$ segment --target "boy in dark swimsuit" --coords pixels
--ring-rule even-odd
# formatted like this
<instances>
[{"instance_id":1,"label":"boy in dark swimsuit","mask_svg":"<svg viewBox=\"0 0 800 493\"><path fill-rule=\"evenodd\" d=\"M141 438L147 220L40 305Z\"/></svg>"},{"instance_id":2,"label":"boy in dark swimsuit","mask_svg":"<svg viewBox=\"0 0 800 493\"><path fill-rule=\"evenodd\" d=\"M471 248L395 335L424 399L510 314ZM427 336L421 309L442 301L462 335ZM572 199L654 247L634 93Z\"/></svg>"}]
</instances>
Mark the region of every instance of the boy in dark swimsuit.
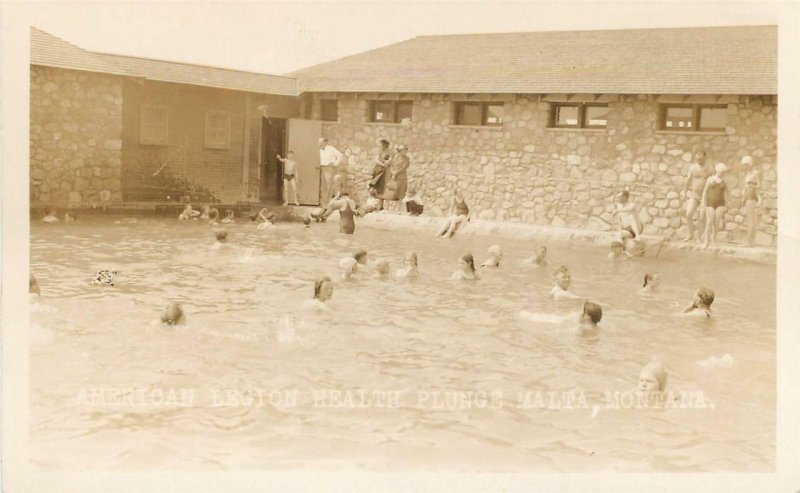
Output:
<instances>
[{"instance_id":1,"label":"boy in dark swimsuit","mask_svg":"<svg viewBox=\"0 0 800 493\"><path fill-rule=\"evenodd\" d=\"M286 206L289 204L289 198L294 196L294 205L299 205L296 183L296 163L294 160L294 152L289 150L286 158L282 158L279 154L277 158L283 165L283 189L284 201L283 205Z\"/></svg>"}]
</instances>

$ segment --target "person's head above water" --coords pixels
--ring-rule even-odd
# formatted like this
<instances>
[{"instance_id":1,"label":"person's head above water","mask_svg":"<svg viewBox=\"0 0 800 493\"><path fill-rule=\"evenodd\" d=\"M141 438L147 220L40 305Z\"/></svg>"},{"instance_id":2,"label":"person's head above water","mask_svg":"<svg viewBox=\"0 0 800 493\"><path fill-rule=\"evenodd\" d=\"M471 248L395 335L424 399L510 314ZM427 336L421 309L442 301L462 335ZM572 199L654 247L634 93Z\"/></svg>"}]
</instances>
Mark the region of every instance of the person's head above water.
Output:
<instances>
[{"instance_id":1,"label":"person's head above water","mask_svg":"<svg viewBox=\"0 0 800 493\"><path fill-rule=\"evenodd\" d=\"M215 232L215 237L218 242L226 242L228 238L228 232L224 230L220 230Z\"/></svg>"},{"instance_id":2,"label":"person's head above water","mask_svg":"<svg viewBox=\"0 0 800 493\"><path fill-rule=\"evenodd\" d=\"M176 302L170 302L165 308L161 315L161 322L170 325L174 325L182 323L185 321L185 315L182 307L180 303Z\"/></svg>"},{"instance_id":3,"label":"person's head above water","mask_svg":"<svg viewBox=\"0 0 800 493\"><path fill-rule=\"evenodd\" d=\"M668 374L663 365L660 362L654 361L643 367L640 373L638 387L640 391L649 392L664 391L666 388Z\"/></svg>"},{"instance_id":4,"label":"person's head above water","mask_svg":"<svg viewBox=\"0 0 800 493\"><path fill-rule=\"evenodd\" d=\"M592 302L586 301L583 305L582 312L580 317L580 321L584 323L590 323L595 325L601 321L602 317L602 307L598 304Z\"/></svg>"},{"instance_id":5,"label":"person's head above water","mask_svg":"<svg viewBox=\"0 0 800 493\"><path fill-rule=\"evenodd\" d=\"M567 291L571 282L571 278L570 273L567 267L562 265L554 273L554 277L555 283L561 290Z\"/></svg>"},{"instance_id":6,"label":"person's head above water","mask_svg":"<svg viewBox=\"0 0 800 493\"><path fill-rule=\"evenodd\" d=\"M404 262L407 266L410 266L414 268L417 268L418 264L418 258L416 252L411 251L413 252L408 252L405 257Z\"/></svg>"},{"instance_id":7,"label":"person's head above water","mask_svg":"<svg viewBox=\"0 0 800 493\"><path fill-rule=\"evenodd\" d=\"M377 274L381 276L385 276L389 274L390 270L390 265L387 259L380 259L375 265L375 270Z\"/></svg>"},{"instance_id":8,"label":"person's head above water","mask_svg":"<svg viewBox=\"0 0 800 493\"><path fill-rule=\"evenodd\" d=\"M368 255L366 250L361 249L357 251L353 254L353 258L359 263L363 265L367 263Z\"/></svg>"},{"instance_id":9,"label":"person's head above water","mask_svg":"<svg viewBox=\"0 0 800 493\"><path fill-rule=\"evenodd\" d=\"M311 222L311 221L310 217L306 216L304 216L303 219L303 224L307 227L309 227Z\"/></svg>"},{"instance_id":10,"label":"person's head above water","mask_svg":"<svg viewBox=\"0 0 800 493\"><path fill-rule=\"evenodd\" d=\"M332 297L333 291L333 283L329 276L325 276L316 280L314 286L314 298L324 302L328 300Z\"/></svg>"},{"instance_id":11,"label":"person's head above water","mask_svg":"<svg viewBox=\"0 0 800 493\"><path fill-rule=\"evenodd\" d=\"M464 253L459 259L459 265L473 273L476 271L475 267L474 258L471 253Z\"/></svg>"},{"instance_id":12,"label":"person's head above water","mask_svg":"<svg viewBox=\"0 0 800 493\"><path fill-rule=\"evenodd\" d=\"M710 307L715 299L715 294L713 290L706 288L701 288L696 291L694 297L694 303L696 308L701 306Z\"/></svg>"},{"instance_id":13,"label":"person's head above water","mask_svg":"<svg viewBox=\"0 0 800 493\"><path fill-rule=\"evenodd\" d=\"M488 249L488 253L494 257L501 257L504 255L500 246L495 244L495 245L490 246Z\"/></svg>"},{"instance_id":14,"label":"person's head above water","mask_svg":"<svg viewBox=\"0 0 800 493\"><path fill-rule=\"evenodd\" d=\"M656 289L660 284L660 278L659 274L654 272L655 273L646 273L644 276L644 281L643 288Z\"/></svg>"}]
</instances>

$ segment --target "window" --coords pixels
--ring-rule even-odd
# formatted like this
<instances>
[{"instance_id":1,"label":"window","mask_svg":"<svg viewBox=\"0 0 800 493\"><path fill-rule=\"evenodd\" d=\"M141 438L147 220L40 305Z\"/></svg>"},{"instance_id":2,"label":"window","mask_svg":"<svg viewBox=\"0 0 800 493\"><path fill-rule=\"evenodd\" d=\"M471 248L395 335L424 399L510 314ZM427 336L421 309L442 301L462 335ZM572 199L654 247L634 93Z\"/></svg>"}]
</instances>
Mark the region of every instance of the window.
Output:
<instances>
[{"instance_id":1,"label":"window","mask_svg":"<svg viewBox=\"0 0 800 493\"><path fill-rule=\"evenodd\" d=\"M321 119L324 121L338 121L338 100L333 100L327 99L325 100L321 100Z\"/></svg>"},{"instance_id":2,"label":"window","mask_svg":"<svg viewBox=\"0 0 800 493\"><path fill-rule=\"evenodd\" d=\"M167 145L168 141L168 108L162 106L142 105L140 113L140 144L147 145Z\"/></svg>"},{"instance_id":3,"label":"window","mask_svg":"<svg viewBox=\"0 0 800 493\"><path fill-rule=\"evenodd\" d=\"M455 120L455 125L484 126L502 126L503 122L504 107L503 103L460 102L456 103Z\"/></svg>"},{"instance_id":4,"label":"window","mask_svg":"<svg viewBox=\"0 0 800 493\"><path fill-rule=\"evenodd\" d=\"M665 130L710 131L724 131L726 127L727 115L727 106L723 105L661 105L660 129Z\"/></svg>"},{"instance_id":5,"label":"window","mask_svg":"<svg viewBox=\"0 0 800 493\"><path fill-rule=\"evenodd\" d=\"M370 121L376 123L403 123L403 120L412 120L413 105L413 101L373 101L371 105L371 116Z\"/></svg>"},{"instance_id":6,"label":"window","mask_svg":"<svg viewBox=\"0 0 800 493\"><path fill-rule=\"evenodd\" d=\"M567 103L569 104L553 104L551 114L551 127L560 128L607 128L608 106L603 104Z\"/></svg>"},{"instance_id":7,"label":"window","mask_svg":"<svg viewBox=\"0 0 800 493\"><path fill-rule=\"evenodd\" d=\"M229 113L224 111L209 111L206 113L205 132L205 148L226 149L230 147L230 132L231 118Z\"/></svg>"}]
</instances>

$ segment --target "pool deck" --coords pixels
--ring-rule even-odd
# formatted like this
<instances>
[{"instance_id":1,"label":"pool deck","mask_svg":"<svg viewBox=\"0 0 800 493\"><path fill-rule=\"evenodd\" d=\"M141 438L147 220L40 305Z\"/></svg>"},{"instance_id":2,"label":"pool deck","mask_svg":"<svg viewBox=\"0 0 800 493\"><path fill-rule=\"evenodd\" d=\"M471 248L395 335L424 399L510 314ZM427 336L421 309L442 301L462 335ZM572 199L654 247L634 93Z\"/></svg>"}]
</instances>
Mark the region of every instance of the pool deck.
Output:
<instances>
[{"instance_id":1,"label":"pool deck","mask_svg":"<svg viewBox=\"0 0 800 493\"><path fill-rule=\"evenodd\" d=\"M584 242L608 246L611 240L617 237L616 232L554 227L524 223L499 222L474 219L458 229L457 236L495 236L500 238L540 242ZM358 225L376 229L413 232L432 237L444 219L438 216L412 216L394 213L372 213L358 219ZM168 203L132 203L109 205L96 205L84 204L58 209L59 216L66 211L78 215L171 215L178 216L186 204L172 202ZM749 247L728 243L714 245L705 250L697 243L672 240L665 243L664 249L691 251L708 255L718 255L775 264L778 250L773 247ZM278 221L300 221L316 206L283 206L279 203L269 204L238 203L234 204L213 204L223 216L226 210L233 210L237 217L247 216L263 208L274 213ZM31 218L43 217L44 205L35 205L30 208ZM642 235L647 245L664 237ZM335 217L329 221L337 221Z\"/></svg>"}]
</instances>

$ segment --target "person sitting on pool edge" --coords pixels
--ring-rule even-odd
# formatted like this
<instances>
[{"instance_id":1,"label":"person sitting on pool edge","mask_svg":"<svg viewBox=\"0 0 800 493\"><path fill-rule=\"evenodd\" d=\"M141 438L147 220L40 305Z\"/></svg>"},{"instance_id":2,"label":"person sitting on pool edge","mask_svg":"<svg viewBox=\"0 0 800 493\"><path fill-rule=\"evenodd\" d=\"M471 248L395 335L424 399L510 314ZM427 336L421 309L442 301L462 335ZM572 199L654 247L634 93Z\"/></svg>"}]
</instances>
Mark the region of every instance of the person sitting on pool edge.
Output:
<instances>
[{"instance_id":1,"label":"person sitting on pool edge","mask_svg":"<svg viewBox=\"0 0 800 493\"><path fill-rule=\"evenodd\" d=\"M585 301L582 308L582 311L579 317L579 331L583 333L597 331L598 325L602 318L602 307L598 304L589 301Z\"/></svg>"},{"instance_id":2,"label":"person sitting on pool edge","mask_svg":"<svg viewBox=\"0 0 800 493\"><path fill-rule=\"evenodd\" d=\"M535 256L524 260L525 263L528 263L538 267L545 267L549 264L546 259L547 249L545 246L539 246L536 250Z\"/></svg>"},{"instance_id":3,"label":"person sitting on pool edge","mask_svg":"<svg viewBox=\"0 0 800 493\"><path fill-rule=\"evenodd\" d=\"M618 218L620 230L620 239L623 241L629 238L637 238L641 233L643 228L638 218L638 214L639 210L637 204L629 200L630 194L629 190L623 190L617 196L617 200L614 213Z\"/></svg>"},{"instance_id":4,"label":"person sitting on pool edge","mask_svg":"<svg viewBox=\"0 0 800 493\"><path fill-rule=\"evenodd\" d=\"M437 232L436 237L441 238L451 238L459 226L464 223L470 221L471 217L471 213L470 209L466 203L464 195L462 191L459 187L455 186L453 190L453 194L447 220Z\"/></svg>"},{"instance_id":5,"label":"person sitting on pool edge","mask_svg":"<svg viewBox=\"0 0 800 493\"><path fill-rule=\"evenodd\" d=\"M418 216L422 214L424 210L424 205L422 199L418 194L416 190L416 186L413 182L408 185L405 197L401 200L405 203L406 211L409 215Z\"/></svg>"},{"instance_id":6,"label":"person sitting on pool edge","mask_svg":"<svg viewBox=\"0 0 800 493\"><path fill-rule=\"evenodd\" d=\"M476 280L479 278L476 271L473 254L469 253L466 253L460 257L458 261L458 269L452 274L451 278L457 280Z\"/></svg>"},{"instance_id":7,"label":"person sitting on pool edge","mask_svg":"<svg viewBox=\"0 0 800 493\"><path fill-rule=\"evenodd\" d=\"M418 260L416 252L410 252L406 254L404 261L404 266L397 271L395 275L399 278L412 278L418 276Z\"/></svg>"},{"instance_id":8,"label":"person sitting on pool edge","mask_svg":"<svg viewBox=\"0 0 800 493\"><path fill-rule=\"evenodd\" d=\"M554 272L554 286L550 292L550 296L556 300L571 299L580 299L580 297L569 291L568 291L571 281L570 273L567 267L562 265Z\"/></svg>"},{"instance_id":9,"label":"person sitting on pool edge","mask_svg":"<svg viewBox=\"0 0 800 493\"><path fill-rule=\"evenodd\" d=\"M170 302L163 311L160 318L161 322L168 325L176 325L185 323L186 319L183 309L180 303L176 302Z\"/></svg>"},{"instance_id":10,"label":"person sitting on pool edge","mask_svg":"<svg viewBox=\"0 0 800 493\"><path fill-rule=\"evenodd\" d=\"M499 267L503 254L500 245L493 245L488 248L488 252L491 257L485 261L481 265L481 267Z\"/></svg>"},{"instance_id":11,"label":"person sitting on pool edge","mask_svg":"<svg viewBox=\"0 0 800 493\"><path fill-rule=\"evenodd\" d=\"M715 292L707 288L700 288L695 292L692 303L683 309L682 313L687 315L696 316L707 318L711 317L711 306L715 297Z\"/></svg>"},{"instance_id":12,"label":"person sitting on pool edge","mask_svg":"<svg viewBox=\"0 0 800 493\"><path fill-rule=\"evenodd\" d=\"M660 277L658 273L646 273L644 276L644 281L643 286L640 291L644 293L650 293L655 292L660 284Z\"/></svg>"}]
</instances>

